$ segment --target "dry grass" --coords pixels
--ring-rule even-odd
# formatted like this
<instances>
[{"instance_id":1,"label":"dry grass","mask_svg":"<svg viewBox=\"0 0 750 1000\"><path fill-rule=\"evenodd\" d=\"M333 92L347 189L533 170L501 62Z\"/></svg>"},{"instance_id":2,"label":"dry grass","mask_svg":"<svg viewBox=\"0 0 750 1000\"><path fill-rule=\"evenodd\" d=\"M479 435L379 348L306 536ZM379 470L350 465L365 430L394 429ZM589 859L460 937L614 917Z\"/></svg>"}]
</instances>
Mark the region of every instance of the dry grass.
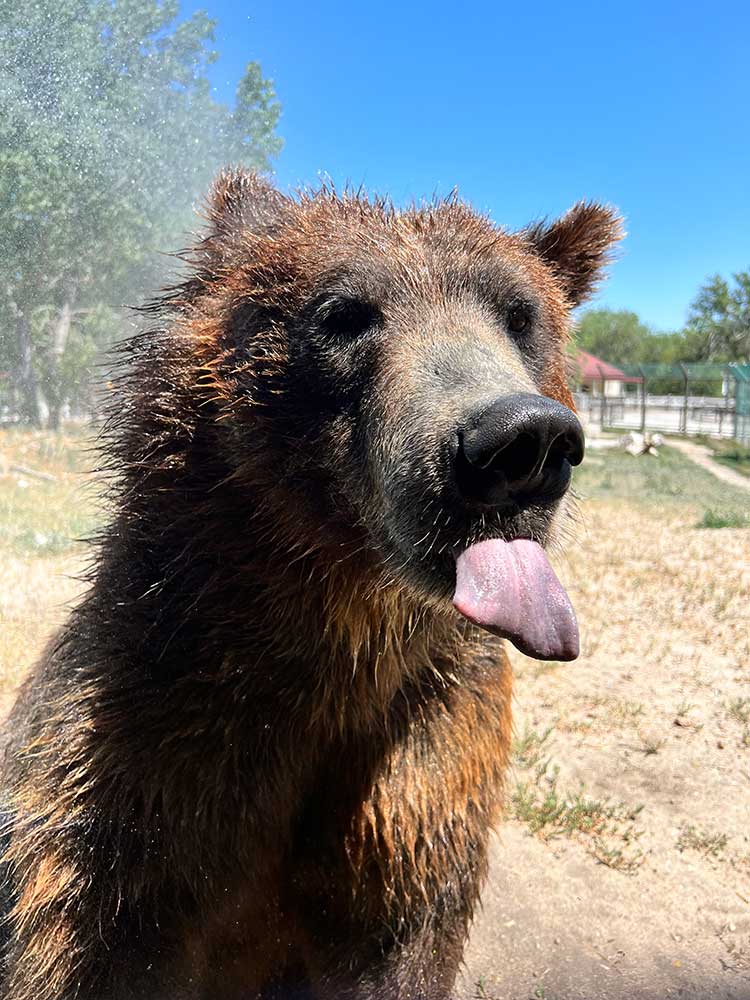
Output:
<instances>
[{"instance_id":1,"label":"dry grass","mask_svg":"<svg viewBox=\"0 0 750 1000\"><path fill-rule=\"evenodd\" d=\"M728 836L724 833L710 833L704 830L700 830L692 825L685 825L681 831L676 845L679 851L694 850L705 856L719 857L727 846Z\"/></svg>"},{"instance_id":2,"label":"dry grass","mask_svg":"<svg viewBox=\"0 0 750 1000\"><path fill-rule=\"evenodd\" d=\"M19 682L54 630L64 619L70 606L83 589L80 577L86 565L86 546L80 539L90 536L100 515L91 478L83 472L92 462L87 435L73 432L62 435L7 429L0 432L0 711L7 707ZM40 472L54 479L39 479L32 472ZM17 467L31 471L14 471Z\"/></svg>"},{"instance_id":3,"label":"dry grass","mask_svg":"<svg viewBox=\"0 0 750 1000\"><path fill-rule=\"evenodd\" d=\"M643 805L629 807L623 803L590 797L582 785L576 790L564 789L559 785L560 767L544 760L535 766L529 776L517 783L510 796L510 813L545 843L560 836L575 839L583 844L585 850L604 865L625 872L633 872L642 863L643 857L637 845L640 833L635 824ZM519 764L524 758L516 756L516 760Z\"/></svg>"}]
</instances>

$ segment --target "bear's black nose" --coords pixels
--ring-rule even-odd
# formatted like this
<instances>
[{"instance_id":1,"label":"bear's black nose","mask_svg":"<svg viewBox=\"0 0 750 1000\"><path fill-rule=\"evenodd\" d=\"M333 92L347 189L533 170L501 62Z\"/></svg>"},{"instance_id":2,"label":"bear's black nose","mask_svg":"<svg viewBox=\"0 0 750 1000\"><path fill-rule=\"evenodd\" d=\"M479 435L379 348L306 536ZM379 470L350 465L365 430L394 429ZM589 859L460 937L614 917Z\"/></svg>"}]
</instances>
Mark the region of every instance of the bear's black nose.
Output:
<instances>
[{"instance_id":1,"label":"bear's black nose","mask_svg":"<svg viewBox=\"0 0 750 1000\"><path fill-rule=\"evenodd\" d=\"M456 474L459 489L466 499L492 506L500 506L508 502L531 502L535 499L548 500L562 496L570 483L571 467L583 461L584 437L580 423L572 411L558 402L543 396L527 393L520 393L501 397L469 415L458 433L457 469Z\"/></svg>"}]
</instances>

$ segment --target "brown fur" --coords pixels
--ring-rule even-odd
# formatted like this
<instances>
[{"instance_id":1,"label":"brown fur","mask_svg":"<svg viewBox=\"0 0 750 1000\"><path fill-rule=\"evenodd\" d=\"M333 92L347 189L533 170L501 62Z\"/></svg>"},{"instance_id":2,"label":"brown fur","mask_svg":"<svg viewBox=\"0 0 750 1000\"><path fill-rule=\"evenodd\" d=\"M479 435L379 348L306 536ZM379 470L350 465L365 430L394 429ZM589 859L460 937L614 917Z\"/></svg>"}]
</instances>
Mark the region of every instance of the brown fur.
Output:
<instances>
[{"instance_id":1,"label":"brown fur","mask_svg":"<svg viewBox=\"0 0 750 1000\"><path fill-rule=\"evenodd\" d=\"M237 1000L251 997L436 998L449 996L486 868L487 837L498 816L511 732L511 674L500 644L456 617L437 580L454 535L493 530L450 519L425 540L414 539L418 484L427 516L438 515L439 467L422 456L438 445L436 423L455 420L466 394L482 392L485 365L496 365L516 384L570 403L562 360L570 307L589 291L619 228L615 216L599 206L582 206L557 223L510 235L455 201L399 213L383 202L325 191L287 199L250 174L227 172L214 187L206 236L189 256L191 276L151 309L166 325L136 337L127 347L108 441L115 515L101 539L89 593L28 680L10 720L4 781L9 843L5 858L10 904L3 996L11 1000ZM293 333L324 314L330 284L382 302L390 337L376 351ZM540 337L526 361L499 333L484 288L510 284L535 294ZM547 515L526 511L513 530L554 541L565 505ZM477 357L467 369L468 389L433 397L468 351Z\"/></svg>"}]
</instances>

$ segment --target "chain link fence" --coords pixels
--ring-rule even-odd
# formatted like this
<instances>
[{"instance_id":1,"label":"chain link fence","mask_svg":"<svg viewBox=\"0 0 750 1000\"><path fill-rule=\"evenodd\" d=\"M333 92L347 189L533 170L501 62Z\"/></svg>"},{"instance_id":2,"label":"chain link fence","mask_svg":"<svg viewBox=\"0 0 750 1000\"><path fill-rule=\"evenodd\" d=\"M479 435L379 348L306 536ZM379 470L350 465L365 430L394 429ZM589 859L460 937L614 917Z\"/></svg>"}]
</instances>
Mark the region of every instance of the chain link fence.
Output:
<instances>
[{"instance_id":1,"label":"chain link fence","mask_svg":"<svg viewBox=\"0 0 750 1000\"><path fill-rule=\"evenodd\" d=\"M704 434L717 437L731 438L750 446L750 364L679 363L675 364L644 363L620 365L621 376L613 376L611 370L602 369L591 391L580 390L574 394L579 412L590 421L603 427L693 435Z\"/></svg>"}]
</instances>

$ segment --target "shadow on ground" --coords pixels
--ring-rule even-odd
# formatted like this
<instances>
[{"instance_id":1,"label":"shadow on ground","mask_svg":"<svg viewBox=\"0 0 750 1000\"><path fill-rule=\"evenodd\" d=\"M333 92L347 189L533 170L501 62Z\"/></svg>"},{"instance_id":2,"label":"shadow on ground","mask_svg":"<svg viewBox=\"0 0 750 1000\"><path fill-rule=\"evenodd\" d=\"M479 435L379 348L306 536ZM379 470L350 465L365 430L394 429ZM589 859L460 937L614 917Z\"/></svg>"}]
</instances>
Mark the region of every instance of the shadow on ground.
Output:
<instances>
[{"instance_id":1,"label":"shadow on ground","mask_svg":"<svg viewBox=\"0 0 750 1000\"><path fill-rule=\"evenodd\" d=\"M609 1000L748 1000L750 996L750 956L741 950L741 940L748 941L748 909L737 898L734 919L726 919L726 890L719 884L713 894L705 884L693 887L684 880L666 889L682 898L663 906L664 880L650 883L648 870L641 870L637 878L598 868L596 878L591 878L592 859L576 845L564 845L559 851L534 839L517 824L508 824L493 842L490 880L470 938L465 969L456 993L460 1000Z\"/></svg>"}]
</instances>

